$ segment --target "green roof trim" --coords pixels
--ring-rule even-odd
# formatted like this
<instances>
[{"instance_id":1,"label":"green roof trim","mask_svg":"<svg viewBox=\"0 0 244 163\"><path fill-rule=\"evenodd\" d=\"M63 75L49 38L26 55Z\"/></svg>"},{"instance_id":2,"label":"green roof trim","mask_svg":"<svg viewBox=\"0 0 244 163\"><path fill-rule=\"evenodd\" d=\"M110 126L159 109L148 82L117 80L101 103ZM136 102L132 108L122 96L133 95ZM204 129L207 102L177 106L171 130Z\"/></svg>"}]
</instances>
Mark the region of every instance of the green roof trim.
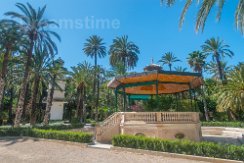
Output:
<instances>
[{"instance_id":1,"label":"green roof trim","mask_svg":"<svg viewBox=\"0 0 244 163\"><path fill-rule=\"evenodd\" d=\"M152 97L149 95L129 95L129 99L132 100L148 100Z\"/></svg>"}]
</instances>

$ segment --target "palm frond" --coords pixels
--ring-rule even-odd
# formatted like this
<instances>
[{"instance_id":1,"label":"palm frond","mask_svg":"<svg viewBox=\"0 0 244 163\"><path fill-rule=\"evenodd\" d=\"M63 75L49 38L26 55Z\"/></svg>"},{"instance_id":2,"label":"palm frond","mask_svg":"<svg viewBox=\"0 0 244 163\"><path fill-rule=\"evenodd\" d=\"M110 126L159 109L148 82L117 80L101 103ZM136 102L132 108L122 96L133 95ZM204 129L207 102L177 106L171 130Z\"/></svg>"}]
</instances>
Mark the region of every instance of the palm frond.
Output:
<instances>
[{"instance_id":1,"label":"palm frond","mask_svg":"<svg viewBox=\"0 0 244 163\"><path fill-rule=\"evenodd\" d=\"M179 26L180 30L182 28L185 18L186 13L191 5L193 1L194 0L187 0L182 12L180 17Z\"/></svg>"}]
</instances>

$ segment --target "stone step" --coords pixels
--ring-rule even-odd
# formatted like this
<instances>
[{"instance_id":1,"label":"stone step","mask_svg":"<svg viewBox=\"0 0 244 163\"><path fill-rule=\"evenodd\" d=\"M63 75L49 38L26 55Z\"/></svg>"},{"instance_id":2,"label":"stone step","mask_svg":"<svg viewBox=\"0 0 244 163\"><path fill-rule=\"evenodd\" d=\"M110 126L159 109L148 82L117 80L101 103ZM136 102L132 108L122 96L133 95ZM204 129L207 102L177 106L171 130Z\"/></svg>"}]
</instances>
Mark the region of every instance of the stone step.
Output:
<instances>
[{"instance_id":1,"label":"stone step","mask_svg":"<svg viewBox=\"0 0 244 163\"><path fill-rule=\"evenodd\" d=\"M88 147L93 148L106 149L110 149L112 146L112 144L105 144L99 143L95 141L94 140L94 144L92 145L88 145Z\"/></svg>"}]
</instances>

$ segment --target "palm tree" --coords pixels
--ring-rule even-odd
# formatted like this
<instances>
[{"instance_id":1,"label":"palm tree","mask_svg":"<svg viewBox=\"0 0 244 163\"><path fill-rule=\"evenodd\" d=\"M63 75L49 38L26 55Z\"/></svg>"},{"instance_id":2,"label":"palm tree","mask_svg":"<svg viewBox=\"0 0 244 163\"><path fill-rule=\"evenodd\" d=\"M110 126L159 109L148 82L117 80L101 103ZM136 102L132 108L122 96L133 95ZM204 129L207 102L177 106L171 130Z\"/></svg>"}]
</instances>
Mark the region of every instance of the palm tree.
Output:
<instances>
[{"instance_id":1,"label":"palm tree","mask_svg":"<svg viewBox=\"0 0 244 163\"><path fill-rule=\"evenodd\" d=\"M172 52L169 52L165 53L159 61L160 62L164 65L165 65L165 64L169 66L170 71L172 71L172 64L176 62L177 62L181 61L175 57Z\"/></svg>"},{"instance_id":2,"label":"palm tree","mask_svg":"<svg viewBox=\"0 0 244 163\"><path fill-rule=\"evenodd\" d=\"M32 58L34 45L38 42L41 42L47 44L47 48L48 46L50 52L54 53L53 50L54 48L57 52L57 48L55 44L51 38L51 36L53 36L60 40L60 38L57 33L53 32L48 29L48 26L53 25L58 25L54 22L44 18L44 14L46 9L46 6L37 9L36 11L28 2L27 5L26 5L19 3L16 4L17 8L21 11L21 13L13 12L9 12L5 13L6 16L10 16L11 18L15 18L22 22L21 27L25 32L25 34L28 39L27 50L26 55L27 62L26 60L24 75L19 98L16 110L15 125L15 127L19 127L24 105L26 90L27 92L27 86Z\"/></svg>"},{"instance_id":3,"label":"palm tree","mask_svg":"<svg viewBox=\"0 0 244 163\"><path fill-rule=\"evenodd\" d=\"M244 111L244 68L244 64L242 63L241 63L233 69L227 76L228 83L225 85L220 87L219 91L216 93L216 97L218 97L217 104L218 102L218 108L227 109L227 111L234 112Z\"/></svg>"},{"instance_id":4,"label":"palm tree","mask_svg":"<svg viewBox=\"0 0 244 163\"><path fill-rule=\"evenodd\" d=\"M109 74L107 75L110 76L112 79L112 77L116 77L116 76L120 75L120 76L128 74L125 72L124 65L120 63L112 67L111 71L108 71Z\"/></svg>"},{"instance_id":5,"label":"palm tree","mask_svg":"<svg viewBox=\"0 0 244 163\"><path fill-rule=\"evenodd\" d=\"M194 52L190 53L188 58L187 59L188 63L195 73L196 72L201 73L202 75L203 71L203 70L206 64L206 54L205 56L202 52L198 51L192 51Z\"/></svg>"},{"instance_id":6,"label":"palm tree","mask_svg":"<svg viewBox=\"0 0 244 163\"><path fill-rule=\"evenodd\" d=\"M218 66L215 62L212 61L210 62L206 65L206 69L211 75L212 73L212 77L214 80L218 80L219 79ZM223 74L225 80L226 78L226 74L228 74L230 72L231 68L230 66L227 66L227 62L221 62L221 66L223 70Z\"/></svg>"},{"instance_id":7,"label":"palm tree","mask_svg":"<svg viewBox=\"0 0 244 163\"><path fill-rule=\"evenodd\" d=\"M180 72L186 72L187 70L188 69L180 66L176 66L178 67L174 67L175 71Z\"/></svg>"},{"instance_id":8,"label":"palm tree","mask_svg":"<svg viewBox=\"0 0 244 163\"><path fill-rule=\"evenodd\" d=\"M110 63L113 68L119 64L122 64L124 68L124 71L122 72L126 72L127 69L131 69L135 67L138 61L138 56L140 53L139 47L134 43L128 40L128 36L124 36L120 37L117 37L114 39L109 51L110 57Z\"/></svg>"},{"instance_id":9,"label":"palm tree","mask_svg":"<svg viewBox=\"0 0 244 163\"><path fill-rule=\"evenodd\" d=\"M92 58L94 58L94 66L97 67L97 62L98 58L104 58L106 55L106 50L105 43L104 43L102 38L96 35L92 35L94 36L90 36L86 41L87 41L84 45L84 46L83 50L86 55Z\"/></svg>"},{"instance_id":10,"label":"palm tree","mask_svg":"<svg viewBox=\"0 0 244 163\"><path fill-rule=\"evenodd\" d=\"M8 123L12 124L13 123L12 119L13 121L13 107L15 99L17 96L19 88L19 86L21 83L21 78L23 75L23 71L22 73L23 67L23 61L21 58L22 54L18 55L13 55L9 57L11 57L9 60L8 66L5 79L5 89L4 93L7 98L9 98L9 106L7 106L8 108L9 116Z\"/></svg>"},{"instance_id":11,"label":"palm tree","mask_svg":"<svg viewBox=\"0 0 244 163\"><path fill-rule=\"evenodd\" d=\"M39 47L35 47L35 53L33 56L33 64L31 74L31 78L33 78L33 87L31 95L30 108L31 109L30 116L30 124L33 125L36 123L36 105L39 92L41 87L42 83L48 83L48 75L50 67L52 62L53 56L50 56L46 46L37 46Z\"/></svg>"},{"instance_id":12,"label":"palm tree","mask_svg":"<svg viewBox=\"0 0 244 163\"><path fill-rule=\"evenodd\" d=\"M92 35L94 36L90 36L86 41L87 41L84 45L84 46L83 50L86 55L92 57L90 58L94 58L94 69L97 69L98 64L97 63L98 57L100 58L104 58L106 55L106 47L103 45L106 43L104 43L102 38L96 35ZM98 94L99 89L98 78L99 74L95 73L94 74L93 92L93 96L97 98L94 99L96 99L95 105L96 111L98 106L99 92ZM98 114L97 110L96 112L96 116Z\"/></svg>"},{"instance_id":13,"label":"palm tree","mask_svg":"<svg viewBox=\"0 0 244 163\"><path fill-rule=\"evenodd\" d=\"M204 79L203 74L203 70L205 66L206 62L205 59L206 61L206 54L205 56L202 52L198 51L192 51L194 52L190 53L188 58L187 59L188 63L195 73L196 72L197 72L201 74L203 81ZM202 90L201 94L202 92L202 99L204 107L205 117L208 122L209 120L209 116L208 111L206 98L205 93L205 83L203 82Z\"/></svg>"},{"instance_id":14,"label":"palm tree","mask_svg":"<svg viewBox=\"0 0 244 163\"><path fill-rule=\"evenodd\" d=\"M84 100L86 95L85 92L86 92L85 90L88 86L90 82L92 79L92 66L87 62L83 62L85 63L80 64L76 67L73 67L71 68L72 70L71 74L74 85L75 85L78 98L77 99L77 107L75 117L78 119L80 119L82 115L85 120L85 105L84 107L85 100Z\"/></svg>"},{"instance_id":15,"label":"palm tree","mask_svg":"<svg viewBox=\"0 0 244 163\"><path fill-rule=\"evenodd\" d=\"M10 58L12 54L16 49L17 51L18 44L19 44L21 39L21 35L22 35L19 27L18 24L12 21L0 21L0 48L2 52L4 55L1 68L0 81L0 106L2 106L3 95L4 93L5 81L6 75L8 71L8 66Z\"/></svg>"},{"instance_id":16,"label":"palm tree","mask_svg":"<svg viewBox=\"0 0 244 163\"><path fill-rule=\"evenodd\" d=\"M58 59L53 61L52 66L49 71L49 77L50 81L48 93L47 102L44 118L43 123L45 126L48 125L50 117L50 115L53 99L54 92L55 88L61 89L57 83L58 80L63 80L64 76L67 72L67 70L63 67L64 63L64 61L60 58Z\"/></svg>"},{"instance_id":17,"label":"palm tree","mask_svg":"<svg viewBox=\"0 0 244 163\"><path fill-rule=\"evenodd\" d=\"M204 30L205 24L211 10L216 6L217 6L217 11L216 18L218 22L221 18L222 10L226 2L226 0L200 0L202 1L197 0L196 2L198 3L200 2L200 5L199 10L197 14L196 21L195 29L198 33L199 30ZM243 35L244 33L244 25L243 27L244 19L244 2L243 0L239 0L239 2L236 8L235 15L235 23L237 30L239 27L242 33ZM184 22L185 17L186 13L191 5L193 4L194 0L186 0L183 10L180 17L179 26L181 28ZM175 2L175 0L161 0L162 5L164 3L165 3L169 6L172 6Z\"/></svg>"},{"instance_id":18,"label":"palm tree","mask_svg":"<svg viewBox=\"0 0 244 163\"><path fill-rule=\"evenodd\" d=\"M222 83L223 84L224 84L226 80L224 75L224 71L222 66L221 63L221 58L228 56L228 57L232 57L234 54L229 48L230 46L226 44L224 44L223 40L221 40L218 38L212 38L206 41L205 42L203 46L202 44L202 49L205 54L208 55L212 55L213 62L214 61L215 61L218 67L219 78Z\"/></svg>"}]
</instances>

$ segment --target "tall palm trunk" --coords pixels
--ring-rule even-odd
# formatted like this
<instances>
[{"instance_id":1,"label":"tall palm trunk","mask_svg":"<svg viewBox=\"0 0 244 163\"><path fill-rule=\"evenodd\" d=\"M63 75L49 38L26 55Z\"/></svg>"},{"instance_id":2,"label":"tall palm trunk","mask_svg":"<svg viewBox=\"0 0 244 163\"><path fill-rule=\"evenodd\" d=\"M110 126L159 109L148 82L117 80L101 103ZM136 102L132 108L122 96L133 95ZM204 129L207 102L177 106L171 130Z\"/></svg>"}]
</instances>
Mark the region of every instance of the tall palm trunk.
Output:
<instances>
[{"instance_id":1,"label":"tall palm trunk","mask_svg":"<svg viewBox=\"0 0 244 163\"><path fill-rule=\"evenodd\" d=\"M205 84L203 75L202 70L200 71L203 82L202 89L201 88L202 94L202 98L204 107L204 111L206 120L207 121L211 120L209 119L209 115L208 111L206 98L205 93L206 92L205 89Z\"/></svg>"},{"instance_id":2,"label":"tall palm trunk","mask_svg":"<svg viewBox=\"0 0 244 163\"><path fill-rule=\"evenodd\" d=\"M51 109L52 105L54 92L56 77L56 75L55 75L52 80L51 87L48 92L47 103L47 104L46 108L43 122L44 126L48 125L49 122Z\"/></svg>"},{"instance_id":3,"label":"tall palm trunk","mask_svg":"<svg viewBox=\"0 0 244 163\"><path fill-rule=\"evenodd\" d=\"M26 92L27 90L27 86L29 75L30 68L32 57L32 53L34 45L34 39L31 39L31 42L30 47L27 53L27 63L26 61L24 76L20 92L20 94L16 110L16 114L15 118L14 127L19 127L20 125L20 123L23 111L24 104Z\"/></svg>"},{"instance_id":4,"label":"tall palm trunk","mask_svg":"<svg viewBox=\"0 0 244 163\"><path fill-rule=\"evenodd\" d=\"M95 57L94 61L94 65L95 71L94 75L93 88L93 95L95 98L96 92L96 83L97 85L96 80L97 76L96 72L97 66L97 56L95 53L94 59Z\"/></svg>"},{"instance_id":5,"label":"tall palm trunk","mask_svg":"<svg viewBox=\"0 0 244 163\"><path fill-rule=\"evenodd\" d=\"M14 96L13 98L14 94L14 90L13 87L11 87L10 92L10 100L9 113L8 112L9 116L8 123L12 124L12 111Z\"/></svg>"},{"instance_id":6,"label":"tall palm trunk","mask_svg":"<svg viewBox=\"0 0 244 163\"><path fill-rule=\"evenodd\" d=\"M172 64L169 64L169 68L171 72L172 70Z\"/></svg>"},{"instance_id":7,"label":"tall palm trunk","mask_svg":"<svg viewBox=\"0 0 244 163\"><path fill-rule=\"evenodd\" d=\"M83 93L83 109L82 107L83 111L83 116L82 114L83 118L83 122L86 122L86 104L85 106L86 102L86 88L85 86L84 86L83 90L84 88Z\"/></svg>"},{"instance_id":8,"label":"tall palm trunk","mask_svg":"<svg viewBox=\"0 0 244 163\"><path fill-rule=\"evenodd\" d=\"M37 75L35 77L33 89L31 100L31 108L30 119L30 123L31 125L35 125L36 121L36 106L38 91L39 91L40 77L41 76Z\"/></svg>"},{"instance_id":9,"label":"tall palm trunk","mask_svg":"<svg viewBox=\"0 0 244 163\"><path fill-rule=\"evenodd\" d=\"M10 50L7 48L5 53L4 56L2 68L2 71L0 75L0 108L2 105L3 97L4 93L5 83L5 79L7 71L7 70L9 59Z\"/></svg>"},{"instance_id":10,"label":"tall palm trunk","mask_svg":"<svg viewBox=\"0 0 244 163\"><path fill-rule=\"evenodd\" d=\"M215 53L215 57L217 64L219 76L220 81L221 79L222 84L224 84L225 80L224 78L224 74L221 63L219 56L216 54Z\"/></svg>"},{"instance_id":11,"label":"tall palm trunk","mask_svg":"<svg viewBox=\"0 0 244 163\"><path fill-rule=\"evenodd\" d=\"M124 72L123 72L125 76L126 72L126 58L123 58L123 60Z\"/></svg>"},{"instance_id":12,"label":"tall palm trunk","mask_svg":"<svg viewBox=\"0 0 244 163\"><path fill-rule=\"evenodd\" d=\"M97 120L97 118L96 118L98 113L97 113L96 98L96 91L97 85L96 87L97 83L96 77L97 79L96 73L97 69L96 71L97 67L97 56L95 53L94 59L95 57L94 62L94 67L95 71L94 76L93 91L94 104L95 108L95 120Z\"/></svg>"},{"instance_id":13,"label":"tall palm trunk","mask_svg":"<svg viewBox=\"0 0 244 163\"><path fill-rule=\"evenodd\" d=\"M30 100L29 96L30 98L29 94L31 93L30 84L30 83L28 80L26 91L24 102L22 116L22 120L24 123L27 117L26 115L26 111L30 111L28 109L29 105L28 107Z\"/></svg>"},{"instance_id":14,"label":"tall palm trunk","mask_svg":"<svg viewBox=\"0 0 244 163\"><path fill-rule=\"evenodd\" d=\"M100 93L99 86L100 85L99 82L99 75L97 75L97 87L96 100L96 115L95 120L98 121L98 111L99 101L99 97Z\"/></svg>"},{"instance_id":15,"label":"tall palm trunk","mask_svg":"<svg viewBox=\"0 0 244 163\"><path fill-rule=\"evenodd\" d=\"M82 115L83 109L83 90L84 84L82 83L77 90L77 91L79 95L78 99L77 100L77 107L75 117L78 119L80 119Z\"/></svg>"}]
</instances>

